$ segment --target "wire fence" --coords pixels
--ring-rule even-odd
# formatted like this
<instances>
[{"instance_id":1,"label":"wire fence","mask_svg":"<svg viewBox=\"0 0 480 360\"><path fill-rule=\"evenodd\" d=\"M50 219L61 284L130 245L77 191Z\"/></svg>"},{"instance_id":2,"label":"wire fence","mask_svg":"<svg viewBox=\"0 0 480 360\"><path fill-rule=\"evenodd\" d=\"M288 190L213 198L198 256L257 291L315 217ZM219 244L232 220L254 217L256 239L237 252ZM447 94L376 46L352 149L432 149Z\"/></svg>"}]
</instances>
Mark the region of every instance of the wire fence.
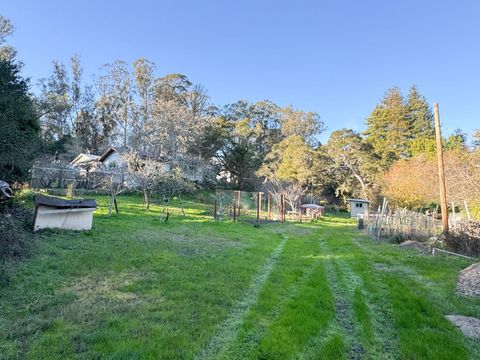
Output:
<instances>
[{"instance_id":1,"label":"wire fence","mask_svg":"<svg viewBox=\"0 0 480 360\"><path fill-rule=\"evenodd\" d=\"M263 223L296 221L300 222L315 219L323 214L324 208L320 206L312 208L308 208L302 207L301 197L296 202L288 201L286 193L255 192L228 190L218 190L212 195L210 209L207 211L218 221L225 220L240 221L258 224Z\"/></svg>"},{"instance_id":2,"label":"wire fence","mask_svg":"<svg viewBox=\"0 0 480 360\"><path fill-rule=\"evenodd\" d=\"M392 241L400 243L406 240L412 240L423 241L434 238L435 240L432 246L442 246L447 249L461 254L479 256L480 254L480 222L471 220L469 217L465 218L460 217L454 210L449 219L450 230L446 232L443 231L442 223L436 210L426 213L416 212L405 209L388 209L388 202L384 200L384 203L377 212L373 212L359 216L358 221L359 228L364 229L372 236L378 239L388 239Z\"/></svg>"},{"instance_id":3,"label":"wire fence","mask_svg":"<svg viewBox=\"0 0 480 360\"><path fill-rule=\"evenodd\" d=\"M425 214L402 209L396 211L384 209L384 211L369 213L363 216L362 220L368 233L377 238L388 238L398 242L409 239L427 239L434 236L438 236L442 231L442 224L435 213L429 214Z\"/></svg>"}]
</instances>

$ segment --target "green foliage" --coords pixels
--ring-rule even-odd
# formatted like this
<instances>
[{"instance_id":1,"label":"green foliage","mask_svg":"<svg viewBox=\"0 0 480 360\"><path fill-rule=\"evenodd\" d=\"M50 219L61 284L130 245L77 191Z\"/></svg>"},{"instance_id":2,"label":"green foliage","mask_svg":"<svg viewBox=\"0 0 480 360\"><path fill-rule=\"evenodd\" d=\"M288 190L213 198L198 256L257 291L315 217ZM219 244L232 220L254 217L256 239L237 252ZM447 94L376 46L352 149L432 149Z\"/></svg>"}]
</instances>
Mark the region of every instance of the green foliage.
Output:
<instances>
[{"instance_id":1,"label":"green foliage","mask_svg":"<svg viewBox=\"0 0 480 360\"><path fill-rule=\"evenodd\" d=\"M379 165L380 160L373 150L373 146L362 138L360 134L350 129L342 129L333 132L330 137L325 149L331 160L330 169L330 174L336 180L337 186L337 194L374 199L373 190L374 192L376 178L379 171Z\"/></svg>"},{"instance_id":2,"label":"green foliage","mask_svg":"<svg viewBox=\"0 0 480 360\"><path fill-rule=\"evenodd\" d=\"M20 76L20 65L12 60L0 60L0 176L2 180L9 182L20 182L26 180L33 160L40 148L40 128L37 114L35 110L33 102L28 91L28 82Z\"/></svg>"},{"instance_id":3,"label":"green foliage","mask_svg":"<svg viewBox=\"0 0 480 360\"><path fill-rule=\"evenodd\" d=\"M380 166L384 169L388 169L396 160L407 158L411 156L413 152L422 151L423 142L426 141L429 145L434 137L434 132L433 115L431 109L426 100L413 85L410 89L407 99L405 100L399 88L392 88L386 92L381 102L373 111L367 119L366 141L373 146L374 151L380 159ZM429 150L430 146L426 145L425 150Z\"/></svg>"},{"instance_id":4,"label":"green foliage","mask_svg":"<svg viewBox=\"0 0 480 360\"><path fill-rule=\"evenodd\" d=\"M432 111L425 97L420 94L416 86L412 86L409 91L406 104L407 116L410 123L412 134L412 139L416 139L420 138L427 139L434 139L435 135L434 123L434 119Z\"/></svg>"},{"instance_id":5,"label":"green foliage","mask_svg":"<svg viewBox=\"0 0 480 360\"><path fill-rule=\"evenodd\" d=\"M371 144L375 153L381 158L381 167L387 168L395 161L401 158L408 156L408 143L411 136L411 128L407 118L407 111L403 97L399 88L394 88L387 91L381 102L373 111L367 119L367 129L365 132L367 143Z\"/></svg>"},{"instance_id":6,"label":"green foliage","mask_svg":"<svg viewBox=\"0 0 480 360\"><path fill-rule=\"evenodd\" d=\"M467 143L467 137L465 133L463 133L461 129L456 129L453 134L450 135L445 141L445 148L448 150L466 150L467 146L466 141Z\"/></svg>"},{"instance_id":7,"label":"green foliage","mask_svg":"<svg viewBox=\"0 0 480 360\"><path fill-rule=\"evenodd\" d=\"M273 146L272 150L265 158L264 164L260 170L259 174L268 178L274 178L283 181L290 181L301 185L305 185L311 181L314 174L313 172L314 152L311 148L300 135L291 135Z\"/></svg>"}]
</instances>

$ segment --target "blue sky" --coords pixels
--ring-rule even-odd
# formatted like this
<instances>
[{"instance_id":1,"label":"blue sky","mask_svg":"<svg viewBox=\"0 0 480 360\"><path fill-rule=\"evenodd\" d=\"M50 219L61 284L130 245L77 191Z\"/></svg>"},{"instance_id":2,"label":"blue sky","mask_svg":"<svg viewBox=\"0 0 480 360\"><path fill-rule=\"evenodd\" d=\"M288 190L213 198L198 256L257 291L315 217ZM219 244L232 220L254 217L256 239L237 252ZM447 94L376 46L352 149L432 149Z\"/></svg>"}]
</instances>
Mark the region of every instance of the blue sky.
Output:
<instances>
[{"instance_id":1,"label":"blue sky","mask_svg":"<svg viewBox=\"0 0 480 360\"><path fill-rule=\"evenodd\" d=\"M398 86L406 93L410 85L415 84L431 103L438 100L445 134L459 127L468 132L480 127L480 1L381 0L305 1L219 1L151 1L143 0L129 1L1 0L0 12L15 24L16 32L9 42L17 48L19 57L25 64L24 73L35 81L51 74L51 60L67 61L74 52L81 56L87 78L99 73L100 65L120 59L130 62L144 56L157 64L159 75L175 72L186 74L193 82L204 84L214 104L223 104L242 99L253 101L270 99L280 105L291 104L301 109L318 112L330 131L344 127L363 130L365 119L388 88Z\"/></svg>"}]
</instances>

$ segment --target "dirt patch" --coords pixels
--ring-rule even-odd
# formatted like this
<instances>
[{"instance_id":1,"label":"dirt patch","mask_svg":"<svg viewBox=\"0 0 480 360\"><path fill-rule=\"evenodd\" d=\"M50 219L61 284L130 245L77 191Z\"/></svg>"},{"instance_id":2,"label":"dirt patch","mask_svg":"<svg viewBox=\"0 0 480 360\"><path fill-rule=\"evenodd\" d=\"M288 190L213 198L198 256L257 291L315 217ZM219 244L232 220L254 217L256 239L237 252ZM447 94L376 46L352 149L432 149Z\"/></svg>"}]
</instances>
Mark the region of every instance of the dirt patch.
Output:
<instances>
[{"instance_id":1,"label":"dirt patch","mask_svg":"<svg viewBox=\"0 0 480 360\"><path fill-rule=\"evenodd\" d=\"M464 335L469 337L480 338L480 319L458 315L446 315L445 317L462 331Z\"/></svg>"},{"instance_id":2,"label":"dirt patch","mask_svg":"<svg viewBox=\"0 0 480 360\"><path fill-rule=\"evenodd\" d=\"M426 243L410 240L408 240L398 245L399 247L406 248L410 248L424 254L431 254L431 246Z\"/></svg>"},{"instance_id":3,"label":"dirt patch","mask_svg":"<svg viewBox=\"0 0 480 360\"><path fill-rule=\"evenodd\" d=\"M150 300L132 291L134 284L138 282L142 277L142 273L132 272L126 272L118 274L105 274L105 276L90 276L77 279L74 283L59 290L65 296L73 296L71 302L62 309L63 315L67 320L78 322L96 322L103 312L120 313L128 312L132 310L140 304ZM162 301L157 298L156 301Z\"/></svg>"},{"instance_id":4,"label":"dirt patch","mask_svg":"<svg viewBox=\"0 0 480 360\"><path fill-rule=\"evenodd\" d=\"M374 263L373 266L375 270L383 272L392 272L395 270L392 267L383 263Z\"/></svg>"},{"instance_id":5,"label":"dirt patch","mask_svg":"<svg viewBox=\"0 0 480 360\"><path fill-rule=\"evenodd\" d=\"M457 292L462 295L469 296L476 296L476 297L480 296L480 263L476 263L460 271L459 277L457 283Z\"/></svg>"}]
</instances>

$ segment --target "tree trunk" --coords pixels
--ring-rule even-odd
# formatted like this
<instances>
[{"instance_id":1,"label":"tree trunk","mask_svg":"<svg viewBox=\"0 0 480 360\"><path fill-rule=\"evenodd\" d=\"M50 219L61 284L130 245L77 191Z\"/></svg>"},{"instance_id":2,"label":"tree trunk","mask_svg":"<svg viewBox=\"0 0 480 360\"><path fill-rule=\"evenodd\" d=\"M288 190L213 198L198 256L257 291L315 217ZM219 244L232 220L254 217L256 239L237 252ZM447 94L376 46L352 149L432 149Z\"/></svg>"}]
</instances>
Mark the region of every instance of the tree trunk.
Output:
<instances>
[{"instance_id":1,"label":"tree trunk","mask_svg":"<svg viewBox=\"0 0 480 360\"><path fill-rule=\"evenodd\" d=\"M185 212L184 207L183 201L180 195L178 195L178 198L180 202L181 206L181 210L183 218L187 217L186 216Z\"/></svg>"},{"instance_id":2,"label":"tree trunk","mask_svg":"<svg viewBox=\"0 0 480 360\"><path fill-rule=\"evenodd\" d=\"M148 210L149 212L150 200L149 194L147 189L144 189L144 200L147 212Z\"/></svg>"}]
</instances>

